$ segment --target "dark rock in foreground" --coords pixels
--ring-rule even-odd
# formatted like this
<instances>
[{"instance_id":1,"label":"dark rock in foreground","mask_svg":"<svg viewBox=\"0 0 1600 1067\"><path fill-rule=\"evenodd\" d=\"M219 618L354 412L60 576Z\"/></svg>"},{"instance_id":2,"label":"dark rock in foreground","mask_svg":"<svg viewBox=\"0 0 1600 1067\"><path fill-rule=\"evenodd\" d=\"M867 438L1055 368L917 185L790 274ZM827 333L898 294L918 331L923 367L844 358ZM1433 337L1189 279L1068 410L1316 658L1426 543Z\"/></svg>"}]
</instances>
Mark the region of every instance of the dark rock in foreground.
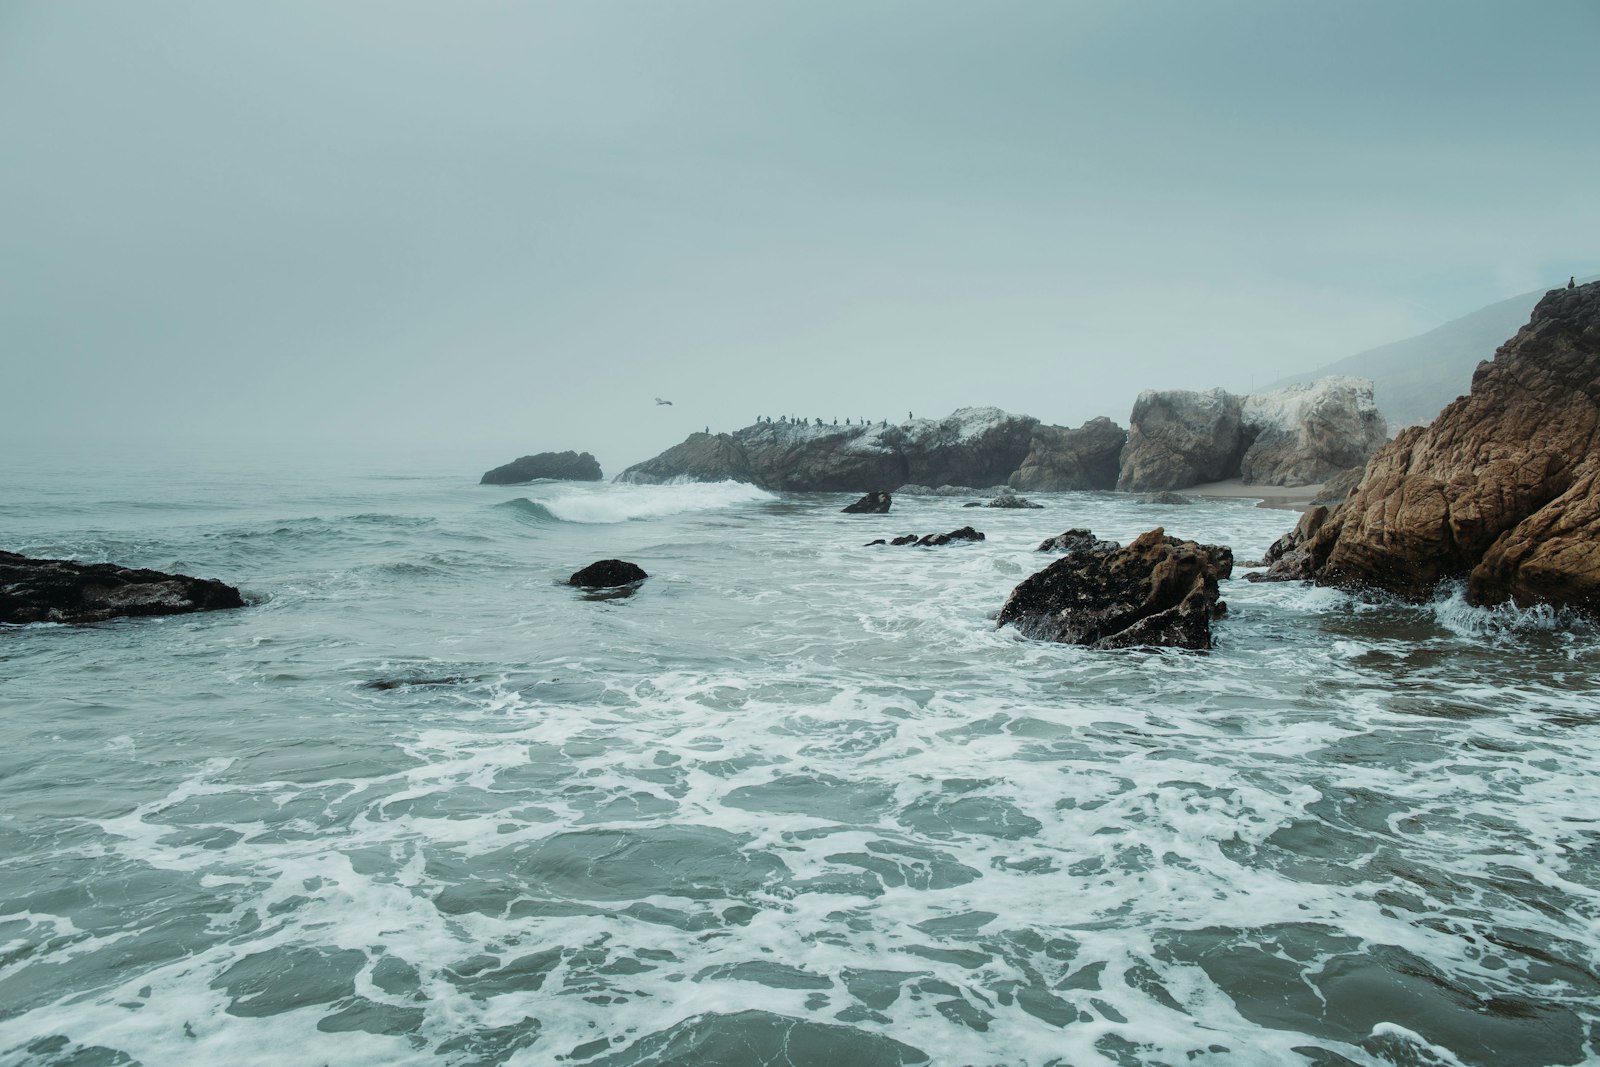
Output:
<instances>
[{"instance_id":1,"label":"dark rock in foreground","mask_svg":"<svg viewBox=\"0 0 1600 1067\"><path fill-rule=\"evenodd\" d=\"M885 491L875 491L866 494L858 500L842 509L842 513L861 514L881 514L889 512L892 501L891 494Z\"/></svg>"},{"instance_id":2,"label":"dark rock in foreground","mask_svg":"<svg viewBox=\"0 0 1600 1067\"><path fill-rule=\"evenodd\" d=\"M591 589L610 588L628 585L645 579L649 576L643 569L630 562L614 559L609 559L596 562L573 574L568 581L569 585Z\"/></svg>"},{"instance_id":3,"label":"dark rock in foreground","mask_svg":"<svg viewBox=\"0 0 1600 1067\"><path fill-rule=\"evenodd\" d=\"M1316 536L1335 509L1314 504L1303 513L1295 528L1274 542L1258 565L1268 567L1268 571L1253 573L1246 576L1249 581L1311 580L1326 561L1328 551L1332 546L1329 541L1319 550L1315 548Z\"/></svg>"},{"instance_id":4,"label":"dark rock in foreground","mask_svg":"<svg viewBox=\"0 0 1600 1067\"><path fill-rule=\"evenodd\" d=\"M1311 511L1269 554L1269 578L1310 578L1322 584L1383 590L1410 599L1427 599L1440 581L1465 579L1468 600L1476 604L1547 604L1600 613L1600 282L1548 292L1535 309L1530 322L1475 372L1470 394L1451 403L1430 426L1409 428L1371 458L1355 491L1315 526Z\"/></svg>"},{"instance_id":5,"label":"dark rock in foreground","mask_svg":"<svg viewBox=\"0 0 1600 1067\"><path fill-rule=\"evenodd\" d=\"M15 623L49 622L62 623L94 623L117 617L157 616L242 607L244 602L238 589L216 580L196 578L145 569L130 569L111 564L87 564L73 561L31 559L14 553L0 552L0 622Z\"/></svg>"},{"instance_id":6,"label":"dark rock in foreground","mask_svg":"<svg viewBox=\"0 0 1600 1067\"><path fill-rule=\"evenodd\" d=\"M1211 619L1224 613L1225 605L1219 600L1218 581L1232 574L1232 550L1169 537L1158 527L1121 548L1090 548L1061 558L1016 586L999 614L996 626L1012 625L1029 637L1098 648L1165 647L1205 650L1212 646Z\"/></svg>"},{"instance_id":7,"label":"dark rock in foreground","mask_svg":"<svg viewBox=\"0 0 1600 1067\"><path fill-rule=\"evenodd\" d=\"M594 456L587 452L580 453L567 451L559 453L548 452L525 456L487 472L481 477L480 484L493 485L519 484L539 479L586 481L596 481L602 478L601 468Z\"/></svg>"},{"instance_id":8,"label":"dark rock in foreground","mask_svg":"<svg viewBox=\"0 0 1600 1067\"><path fill-rule=\"evenodd\" d=\"M944 534L923 536L905 535L886 541L881 539L870 542L865 547L884 544L895 546L913 545L923 547L936 547L958 542L976 542L985 540L985 534L968 526Z\"/></svg>"}]
</instances>

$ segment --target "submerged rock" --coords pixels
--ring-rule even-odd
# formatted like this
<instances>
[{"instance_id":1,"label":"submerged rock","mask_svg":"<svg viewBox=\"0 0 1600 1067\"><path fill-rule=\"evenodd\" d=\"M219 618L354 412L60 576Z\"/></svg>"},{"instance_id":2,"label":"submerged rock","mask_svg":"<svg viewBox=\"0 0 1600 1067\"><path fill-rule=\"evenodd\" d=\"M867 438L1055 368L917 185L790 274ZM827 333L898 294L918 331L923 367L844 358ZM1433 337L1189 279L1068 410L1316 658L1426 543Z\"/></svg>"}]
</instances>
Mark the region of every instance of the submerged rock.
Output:
<instances>
[{"instance_id":1,"label":"submerged rock","mask_svg":"<svg viewBox=\"0 0 1600 1067\"><path fill-rule=\"evenodd\" d=\"M1179 505L1190 505L1194 503L1193 498L1172 491L1166 491L1147 495L1136 501L1141 504L1170 506Z\"/></svg>"},{"instance_id":2,"label":"submerged rock","mask_svg":"<svg viewBox=\"0 0 1600 1067\"><path fill-rule=\"evenodd\" d=\"M0 552L0 622L15 623L49 622L62 623L92 623L119 617L167 615L242 607L244 602L238 589L215 579L203 579L146 569L130 569L111 564L92 564L56 559L34 559L8 552Z\"/></svg>"},{"instance_id":3,"label":"submerged rock","mask_svg":"<svg viewBox=\"0 0 1600 1067\"><path fill-rule=\"evenodd\" d=\"M913 534L900 536L886 542L880 539L868 543L865 547L886 544L893 546L901 546L912 545L924 547L934 547L960 542L974 542L986 540L985 534L968 526L944 534L919 536Z\"/></svg>"},{"instance_id":4,"label":"submerged rock","mask_svg":"<svg viewBox=\"0 0 1600 1067\"><path fill-rule=\"evenodd\" d=\"M493 485L518 484L540 479L594 481L602 479L601 468L594 456L587 452L566 452L548 452L525 456L487 472L481 477L480 484Z\"/></svg>"},{"instance_id":5,"label":"submerged rock","mask_svg":"<svg viewBox=\"0 0 1600 1067\"><path fill-rule=\"evenodd\" d=\"M996 627L1012 625L1029 637L1098 648L1168 647L1202 650L1212 647L1211 619L1226 612L1219 598L1218 581L1232 574L1232 549L1177 540L1156 527L1124 547L1085 548L1053 562L1015 587L999 614Z\"/></svg>"},{"instance_id":6,"label":"submerged rock","mask_svg":"<svg viewBox=\"0 0 1600 1067\"><path fill-rule=\"evenodd\" d=\"M1044 505L1036 503L1008 491L997 496L986 502L973 501L962 505L966 507L980 507L1010 509L1043 509Z\"/></svg>"},{"instance_id":7,"label":"submerged rock","mask_svg":"<svg viewBox=\"0 0 1600 1067\"><path fill-rule=\"evenodd\" d=\"M628 585L646 579L648 575L642 568L630 562L616 559L608 559L595 562L575 573L569 578L568 585L591 589L608 588Z\"/></svg>"},{"instance_id":8,"label":"submerged rock","mask_svg":"<svg viewBox=\"0 0 1600 1067\"><path fill-rule=\"evenodd\" d=\"M1268 577L1310 577L1321 584L1376 588L1411 599L1427 599L1441 580L1466 579L1468 600L1476 604L1556 605L1600 613L1600 282L1548 292L1535 308L1530 322L1474 373L1470 394L1451 403L1430 426L1409 428L1370 458L1360 484L1337 511L1282 552Z\"/></svg>"},{"instance_id":9,"label":"submerged rock","mask_svg":"<svg viewBox=\"0 0 1600 1067\"><path fill-rule=\"evenodd\" d=\"M840 510L844 513L859 514L882 514L890 511L892 500L891 494L881 490L868 493L853 503Z\"/></svg>"},{"instance_id":10,"label":"submerged rock","mask_svg":"<svg viewBox=\"0 0 1600 1067\"><path fill-rule=\"evenodd\" d=\"M1057 551L1072 554L1088 552L1108 552L1120 547L1119 543L1098 538L1090 530L1082 528L1073 528L1040 543L1037 552Z\"/></svg>"}]
</instances>

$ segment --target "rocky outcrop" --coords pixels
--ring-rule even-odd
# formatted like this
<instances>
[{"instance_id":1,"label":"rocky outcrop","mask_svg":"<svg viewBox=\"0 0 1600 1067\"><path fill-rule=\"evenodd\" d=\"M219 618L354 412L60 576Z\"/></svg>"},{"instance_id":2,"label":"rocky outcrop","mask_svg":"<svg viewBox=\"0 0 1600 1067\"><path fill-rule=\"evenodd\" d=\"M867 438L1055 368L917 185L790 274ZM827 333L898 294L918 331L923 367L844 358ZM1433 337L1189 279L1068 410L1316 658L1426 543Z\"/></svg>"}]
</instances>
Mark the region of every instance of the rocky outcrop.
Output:
<instances>
[{"instance_id":1,"label":"rocky outcrop","mask_svg":"<svg viewBox=\"0 0 1600 1067\"><path fill-rule=\"evenodd\" d=\"M1470 394L1451 403L1430 426L1409 428L1370 458L1358 489L1295 548L1304 552L1305 561L1273 564L1271 577L1311 577L1321 584L1382 589L1414 600L1429 596L1441 580L1466 579L1468 599L1477 604L1551 604L1600 613L1600 283L1551 291L1537 304L1530 322L1475 371Z\"/></svg>"},{"instance_id":2,"label":"rocky outcrop","mask_svg":"<svg viewBox=\"0 0 1600 1067\"><path fill-rule=\"evenodd\" d=\"M867 543L866 548L878 545L934 547L961 542L980 542L986 539L985 534L969 526L944 534L919 536L915 535L905 535L889 540L880 539Z\"/></svg>"},{"instance_id":3,"label":"rocky outcrop","mask_svg":"<svg viewBox=\"0 0 1600 1067\"><path fill-rule=\"evenodd\" d=\"M1313 505L1304 512L1297 524L1291 531L1275 541L1257 566L1267 567L1268 571L1253 573L1247 576L1250 581L1288 580L1312 579L1326 558L1326 550L1317 555L1313 550L1317 535L1333 511L1329 506Z\"/></svg>"},{"instance_id":4,"label":"rocky outcrop","mask_svg":"<svg viewBox=\"0 0 1600 1067\"><path fill-rule=\"evenodd\" d=\"M1167 647L1201 650L1212 648L1211 620L1226 611L1218 590L1218 582L1232 573L1232 550L1168 537L1160 527L1141 535L1126 547L1086 548L1058 559L1017 586L997 616L997 627L1012 625L1029 637L1098 648Z\"/></svg>"},{"instance_id":5,"label":"rocky outcrop","mask_svg":"<svg viewBox=\"0 0 1600 1067\"><path fill-rule=\"evenodd\" d=\"M1137 397L1130 419L1127 442L1121 456L1117 490L1147 492L1178 489L1197 484L1236 477L1247 445L1241 421L1243 399L1218 388L1206 392L1146 390Z\"/></svg>"},{"instance_id":6,"label":"rocky outcrop","mask_svg":"<svg viewBox=\"0 0 1600 1067\"><path fill-rule=\"evenodd\" d=\"M892 500L891 494L881 490L866 494L853 503L840 510L844 513L857 514L884 514L890 511Z\"/></svg>"},{"instance_id":7,"label":"rocky outcrop","mask_svg":"<svg viewBox=\"0 0 1600 1067\"><path fill-rule=\"evenodd\" d=\"M1011 487L1018 490L1044 492L1115 489L1118 479L1121 456L1128 437L1128 432L1108 418L1098 416L1075 429L1041 425L1035 429L1027 455L1009 481Z\"/></svg>"},{"instance_id":8,"label":"rocky outcrop","mask_svg":"<svg viewBox=\"0 0 1600 1067\"><path fill-rule=\"evenodd\" d=\"M1225 392L1150 391L1140 394L1133 411L1116 488L1142 492L1173 490L1207 482L1239 478L1252 485L1302 485L1316 483L1347 468L1359 465L1385 440L1385 424L1373 401L1371 381L1351 378L1329 378L1268 393L1239 396Z\"/></svg>"},{"instance_id":9,"label":"rocky outcrop","mask_svg":"<svg viewBox=\"0 0 1600 1067\"><path fill-rule=\"evenodd\" d=\"M1149 494L1139 498L1136 502L1143 505L1173 506L1190 505L1195 502L1192 498L1179 493L1167 491Z\"/></svg>"},{"instance_id":10,"label":"rocky outcrop","mask_svg":"<svg viewBox=\"0 0 1600 1067\"><path fill-rule=\"evenodd\" d=\"M900 424L815 425L801 422L761 422L728 434L698 434L647 462L630 467L617 480L649 484L679 480L699 481L738 480L776 491L869 491L886 485L923 484L994 485L1004 483L1027 454L1038 419L1007 414L995 408L964 408L941 420L919 419Z\"/></svg>"},{"instance_id":11,"label":"rocky outcrop","mask_svg":"<svg viewBox=\"0 0 1600 1067\"><path fill-rule=\"evenodd\" d=\"M1372 381L1341 376L1244 397L1241 419L1242 430L1250 442L1241 459L1239 475L1246 484L1293 486L1319 483L1349 468L1360 466L1387 438L1386 422L1375 405Z\"/></svg>"},{"instance_id":12,"label":"rocky outcrop","mask_svg":"<svg viewBox=\"0 0 1600 1067\"><path fill-rule=\"evenodd\" d=\"M627 468L616 480L635 484L660 484L674 482L708 482L733 481L760 484L742 447L732 434L693 433L684 441L648 461Z\"/></svg>"},{"instance_id":13,"label":"rocky outcrop","mask_svg":"<svg viewBox=\"0 0 1600 1067\"><path fill-rule=\"evenodd\" d=\"M568 585L590 589L600 589L624 586L643 580L649 576L642 568L630 562L616 559L608 559L595 562L575 573L569 578Z\"/></svg>"},{"instance_id":14,"label":"rocky outcrop","mask_svg":"<svg viewBox=\"0 0 1600 1067\"><path fill-rule=\"evenodd\" d=\"M485 473L480 480L480 484L491 485L518 484L540 479L595 481L602 479L601 468L594 456L587 452L566 451L541 453L522 457Z\"/></svg>"},{"instance_id":15,"label":"rocky outcrop","mask_svg":"<svg viewBox=\"0 0 1600 1067\"><path fill-rule=\"evenodd\" d=\"M241 607L244 602L238 589L217 580L196 578L146 569L130 569L111 564L90 564L58 559L34 559L8 552L0 552L0 623L94 623L118 617L158 616Z\"/></svg>"}]
</instances>

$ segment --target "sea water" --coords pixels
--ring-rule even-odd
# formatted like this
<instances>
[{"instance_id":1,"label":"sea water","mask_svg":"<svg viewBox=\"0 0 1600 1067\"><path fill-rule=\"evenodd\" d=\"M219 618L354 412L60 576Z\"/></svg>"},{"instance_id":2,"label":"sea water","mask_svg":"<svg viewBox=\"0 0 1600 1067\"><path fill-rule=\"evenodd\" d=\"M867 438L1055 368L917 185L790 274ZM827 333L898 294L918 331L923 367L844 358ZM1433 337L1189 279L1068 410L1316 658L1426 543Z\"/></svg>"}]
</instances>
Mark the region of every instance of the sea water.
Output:
<instances>
[{"instance_id":1,"label":"sea water","mask_svg":"<svg viewBox=\"0 0 1600 1067\"><path fill-rule=\"evenodd\" d=\"M845 494L773 495L745 485L476 484L470 468L420 470L393 457L356 463L13 464L0 477L0 548L218 577L244 588L244 610L93 625L0 627L0 1064L308 1064L1549 1064L1600 1060L1600 634L1554 612L1481 611L1448 590L1415 607L1296 585L1221 584L1229 609L1210 653L1093 651L1030 641L992 622L1012 586L1051 560L1036 544L1072 526L1123 542L1154 525L1256 558L1295 518L1242 500L1154 506L1113 494L1040 495L1044 510L963 510L960 499L899 497L888 515L842 515ZM575 569L609 556L639 563L651 577L629 595L585 593L562 584ZM864 546L876 537L945 532L971 522L987 540L938 548Z\"/></svg>"}]
</instances>

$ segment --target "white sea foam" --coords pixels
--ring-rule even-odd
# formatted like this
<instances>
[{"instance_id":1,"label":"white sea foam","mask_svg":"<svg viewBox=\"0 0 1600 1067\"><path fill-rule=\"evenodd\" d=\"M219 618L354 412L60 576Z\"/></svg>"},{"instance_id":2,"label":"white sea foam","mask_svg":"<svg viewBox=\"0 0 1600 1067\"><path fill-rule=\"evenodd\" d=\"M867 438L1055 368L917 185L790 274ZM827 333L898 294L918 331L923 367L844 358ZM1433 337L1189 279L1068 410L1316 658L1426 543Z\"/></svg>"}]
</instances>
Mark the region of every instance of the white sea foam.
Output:
<instances>
[{"instance_id":1,"label":"white sea foam","mask_svg":"<svg viewBox=\"0 0 1600 1067\"><path fill-rule=\"evenodd\" d=\"M548 491L538 491L530 498L560 521L589 524L609 524L727 508L732 506L776 499L772 494L746 483L726 481L715 483L686 482L660 485L611 484L596 488L563 485Z\"/></svg>"},{"instance_id":2,"label":"white sea foam","mask_svg":"<svg viewBox=\"0 0 1600 1067\"><path fill-rule=\"evenodd\" d=\"M1333 590L1229 581L1211 655L1101 653L1019 639L992 617L1014 583L1056 558L1033 550L1041 538L1078 524L1123 541L1152 525L1257 552L1286 524L1283 515L1221 504L1159 510L1092 494L1044 497L1048 511L982 513L986 542L938 548L863 547L883 534L944 532L974 519L949 500L898 501L889 516L839 515L839 500L771 499L744 486L549 487L532 491L569 525L548 538L483 522L481 497L402 538L369 523L267 584L274 608L163 627L10 633L7 696L42 713L7 721L12 750L30 756L5 780L9 913L0 913L0 989L27 1006L0 1017L0 1057L34 1067L98 1044L143 1062L283 1063L286 1048L312 1063L542 1064L603 1058L707 1013L762 1012L904 1041L941 1064L1296 1063L1311 1045L1372 1066L1395 1054L1486 1063L1457 1044L1494 1025L1536 1041L1574 1015L1593 1028L1599 886L1592 853L1600 746L1588 645L1553 653L1545 630L1510 628L1492 641L1465 640L1429 607L1361 603ZM653 574L630 600L587 602L548 578L615 549ZM391 566L448 550L475 561L441 580ZM1472 1008L1497 997L1547 1013L1532 1023ZM344 962L320 994L305 953ZM1365 988L1391 1018L1349 1017ZM647 500L692 505L628 524ZM267 1015L261 998L304 996ZM370 680L439 680L375 690Z\"/></svg>"}]
</instances>

